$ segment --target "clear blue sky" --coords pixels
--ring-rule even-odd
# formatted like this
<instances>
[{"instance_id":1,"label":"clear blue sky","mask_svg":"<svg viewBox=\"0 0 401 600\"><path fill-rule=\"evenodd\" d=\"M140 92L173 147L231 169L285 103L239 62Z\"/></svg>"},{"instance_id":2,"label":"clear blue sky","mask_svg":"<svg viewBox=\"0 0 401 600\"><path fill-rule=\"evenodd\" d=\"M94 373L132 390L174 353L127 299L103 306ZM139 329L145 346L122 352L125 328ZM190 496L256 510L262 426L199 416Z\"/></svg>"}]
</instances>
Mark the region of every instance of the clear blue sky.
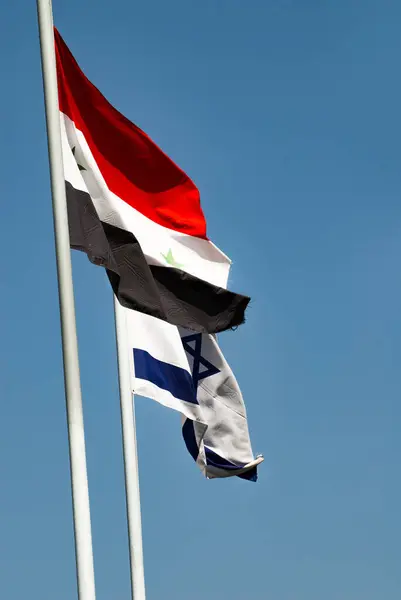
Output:
<instances>
[{"instance_id":1,"label":"clear blue sky","mask_svg":"<svg viewBox=\"0 0 401 600\"><path fill-rule=\"evenodd\" d=\"M137 401L146 578L149 600L398 600L401 596L401 370L401 160L400 0L306 0L102 1L54 0L55 22L88 76L117 107L149 134L199 185L212 239L234 260L231 287L254 298L245 327L221 336L221 345L241 385L247 405L254 450L266 455L258 483L204 480L183 446L178 416L144 398ZM2 2L0 16L2 215L0 422L0 597L9 600L69 600L76 597L68 457L49 183L35 1ZM122 600L130 597L118 399L111 295L103 271L76 254L74 264L98 600Z\"/></svg>"}]
</instances>

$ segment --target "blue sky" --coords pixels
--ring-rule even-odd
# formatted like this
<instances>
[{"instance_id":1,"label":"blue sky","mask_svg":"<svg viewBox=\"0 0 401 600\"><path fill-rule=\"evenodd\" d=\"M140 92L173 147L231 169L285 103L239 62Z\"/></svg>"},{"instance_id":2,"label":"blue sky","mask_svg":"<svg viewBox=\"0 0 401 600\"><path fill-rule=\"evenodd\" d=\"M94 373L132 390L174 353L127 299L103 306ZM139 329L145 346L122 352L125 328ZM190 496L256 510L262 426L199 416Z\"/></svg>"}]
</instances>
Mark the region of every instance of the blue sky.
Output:
<instances>
[{"instance_id":1,"label":"blue sky","mask_svg":"<svg viewBox=\"0 0 401 600\"><path fill-rule=\"evenodd\" d=\"M400 80L399 73L401 4L395 0L213 0L134 3L128 0L86 2L54 0L55 22L88 76L117 108L143 128L194 179L201 191L211 237L234 261L230 287L253 296L246 326L221 336L221 345L239 381L247 405L254 450L266 455L258 483L204 480L183 446L178 416L145 399L137 399L138 429L146 577L149 600L202 600L398 600L401 595L401 470L401 327ZM2 231L0 414L0 593L6 600L66 600L76 597L74 554L55 263L35 1L24 0L0 5L0 64L4 84L0 98L2 125L1 163ZM77 253L73 257L81 362L98 600L129 598L129 579L112 301L105 275Z\"/></svg>"}]
</instances>

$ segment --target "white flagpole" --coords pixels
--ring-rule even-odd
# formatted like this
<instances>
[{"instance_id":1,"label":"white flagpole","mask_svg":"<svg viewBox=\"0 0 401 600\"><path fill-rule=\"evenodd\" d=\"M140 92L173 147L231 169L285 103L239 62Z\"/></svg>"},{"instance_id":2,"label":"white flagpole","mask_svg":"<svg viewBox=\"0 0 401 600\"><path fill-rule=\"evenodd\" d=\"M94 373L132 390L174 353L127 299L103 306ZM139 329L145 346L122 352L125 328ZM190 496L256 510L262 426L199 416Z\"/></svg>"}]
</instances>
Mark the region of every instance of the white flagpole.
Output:
<instances>
[{"instance_id":1,"label":"white flagpole","mask_svg":"<svg viewBox=\"0 0 401 600\"><path fill-rule=\"evenodd\" d=\"M90 513L85 447L83 415L79 368L70 248L67 209L63 168L60 128L52 11L51 0L37 0L37 5L43 80L47 129L56 253L63 355L67 418L68 427L71 479L75 541L78 594L79 600L95 600L95 590Z\"/></svg>"},{"instance_id":2,"label":"white flagpole","mask_svg":"<svg viewBox=\"0 0 401 600\"><path fill-rule=\"evenodd\" d=\"M132 600L146 600L145 587L143 553L141 517L139 479L136 433L134 401L131 385L130 367L126 335L126 319L125 310L114 295L115 326L117 349L122 430L125 477L126 500L129 544L131 586Z\"/></svg>"}]
</instances>

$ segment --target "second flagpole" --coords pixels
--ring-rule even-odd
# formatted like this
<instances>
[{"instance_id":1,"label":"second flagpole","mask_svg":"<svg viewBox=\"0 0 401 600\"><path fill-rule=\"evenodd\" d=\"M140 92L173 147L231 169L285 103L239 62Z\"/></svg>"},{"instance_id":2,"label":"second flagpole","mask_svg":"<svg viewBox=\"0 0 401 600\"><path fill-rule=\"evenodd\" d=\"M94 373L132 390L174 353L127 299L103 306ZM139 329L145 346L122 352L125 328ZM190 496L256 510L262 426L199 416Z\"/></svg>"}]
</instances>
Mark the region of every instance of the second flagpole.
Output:
<instances>
[{"instance_id":1,"label":"second flagpole","mask_svg":"<svg viewBox=\"0 0 401 600\"><path fill-rule=\"evenodd\" d=\"M126 499L129 545L131 585L132 600L146 600L145 587L141 517L138 461L134 401L131 386L130 366L128 352L125 309L121 305L113 294L114 300L115 328L116 334L121 416L124 462Z\"/></svg>"}]
</instances>

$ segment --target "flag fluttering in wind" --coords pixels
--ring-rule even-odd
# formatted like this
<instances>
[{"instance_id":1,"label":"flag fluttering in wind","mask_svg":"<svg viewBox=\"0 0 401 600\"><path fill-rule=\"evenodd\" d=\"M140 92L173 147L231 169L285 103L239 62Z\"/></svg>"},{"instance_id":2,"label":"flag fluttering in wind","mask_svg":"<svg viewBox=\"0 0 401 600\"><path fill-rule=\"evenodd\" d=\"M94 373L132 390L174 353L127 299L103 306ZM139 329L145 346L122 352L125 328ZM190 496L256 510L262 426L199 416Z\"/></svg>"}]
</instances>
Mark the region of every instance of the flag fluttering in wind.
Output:
<instances>
[{"instance_id":1,"label":"flag fluttering in wind","mask_svg":"<svg viewBox=\"0 0 401 600\"><path fill-rule=\"evenodd\" d=\"M206 223L200 203L199 191L189 177L170 160L151 140L147 135L115 109L85 76L59 34L55 31L58 88L64 168L69 218L71 247L86 252L90 261L106 268L113 290L123 306L198 332L215 333L242 324L249 298L226 290L230 261L206 236Z\"/></svg>"},{"instance_id":2,"label":"flag fluttering in wind","mask_svg":"<svg viewBox=\"0 0 401 600\"><path fill-rule=\"evenodd\" d=\"M182 432L188 450L206 477L211 478L236 476L253 481L257 480L257 466L263 459L254 457L250 443L246 412L241 392L230 368L224 358L214 336L181 329L149 316L130 310L125 310L127 339L132 373L132 391L155 400L160 403L181 413L183 421Z\"/></svg>"}]
</instances>

